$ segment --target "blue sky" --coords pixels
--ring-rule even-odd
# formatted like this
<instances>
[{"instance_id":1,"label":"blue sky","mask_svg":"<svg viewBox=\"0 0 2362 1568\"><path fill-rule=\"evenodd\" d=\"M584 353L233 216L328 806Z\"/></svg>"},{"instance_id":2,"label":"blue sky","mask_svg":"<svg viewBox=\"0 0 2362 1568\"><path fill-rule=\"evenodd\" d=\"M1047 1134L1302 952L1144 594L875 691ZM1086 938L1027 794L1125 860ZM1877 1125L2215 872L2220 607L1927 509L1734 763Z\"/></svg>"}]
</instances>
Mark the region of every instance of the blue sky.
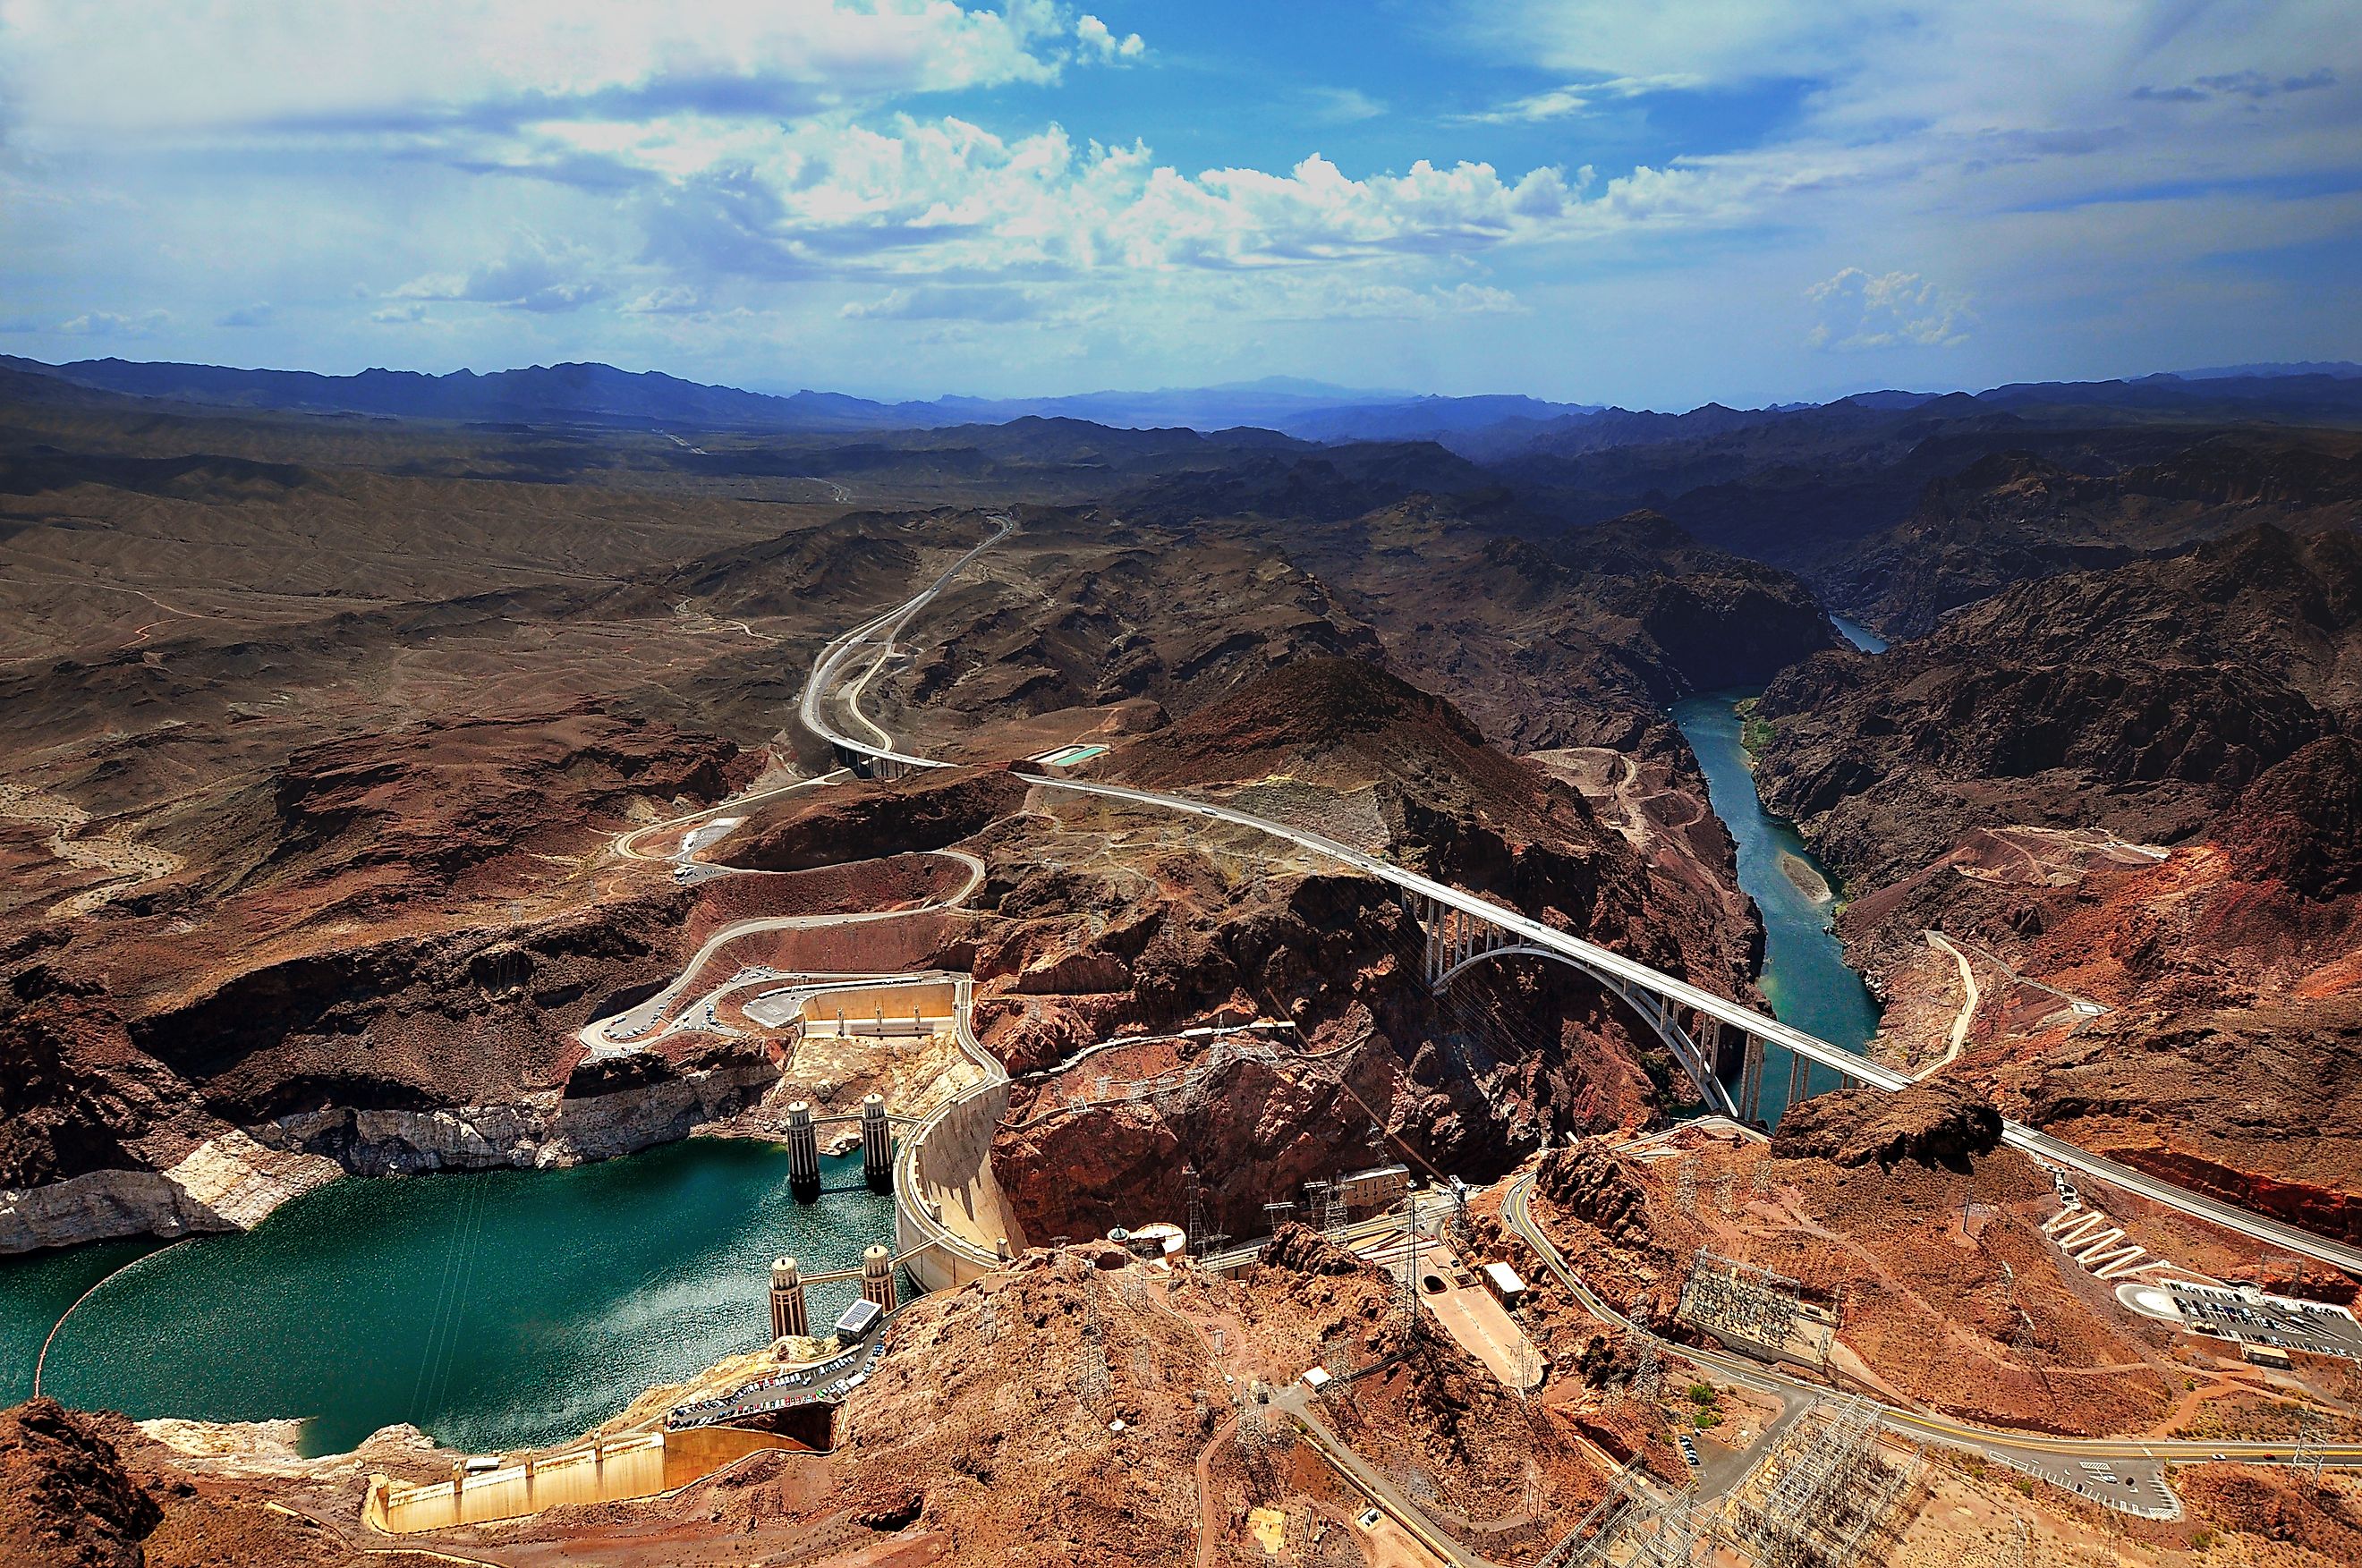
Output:
<instances>
[{"instance_id":1,"label":"blue sky","mask_svg":"<svg viewBox=\"0 0 2362 1568\"><path fill-rule=\"evenodd\" d=\"M2272 359L2362 357L2362 37L2349 1L2067 0L1508 0L1253 5L1163 0L788 0L672 7L610 0L171 5L0 1L0 350L51 359L106 355L350 371L374 365L439 371L587 358L771 389L812 386L891 396L1037 394L1298 375L1334 382L1679 408Z\"/></svg>"}]
</instances>

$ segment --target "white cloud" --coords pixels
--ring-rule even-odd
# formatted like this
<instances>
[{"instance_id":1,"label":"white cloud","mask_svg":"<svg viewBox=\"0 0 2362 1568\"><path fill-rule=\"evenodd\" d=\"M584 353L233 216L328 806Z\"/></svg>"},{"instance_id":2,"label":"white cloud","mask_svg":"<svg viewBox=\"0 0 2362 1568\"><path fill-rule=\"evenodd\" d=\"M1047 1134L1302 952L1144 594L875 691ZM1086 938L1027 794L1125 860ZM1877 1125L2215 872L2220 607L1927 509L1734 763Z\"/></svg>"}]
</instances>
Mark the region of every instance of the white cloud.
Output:
<instances>
[{"instance_id":1,"label":"white cloud","mask_svg":"<svg viewBox=\"0 0 2362 1568\"><path fill-rule=\"evenodd\" d=\"M638 0L413 0L400 6L324 5L312 0L253 0L238 7L155 5L141 0L6 0L0 25L6 37L5 93L15 115L39 129L80 135L184 133L422 135L544 120L680 112L797 115L917 93L1058 80L1072 37L1091 60L1136 58L1144 47L1136 35L1118 38L1094 18L1069 25L1067 9L1048 0L1010 0L1000 9L939 0L712 0L692 6L646 5Z\"/></svg>"},{"instance_id":2,"label":"white cloud","mask_svg":"<svg viewBox=\"0 0 2362 1568\"><path fill-rule=\"evenodd\" d=\"M1001 323L1030 319L1044 314L1042 302L1025 291L1005 287L923 285L912 288L893 290L877 300L853 302L841 308L840 316L849 320L949 320Z\"/></svg>"},{"instance_id":3,"label":"white cloud","mask_svg":"<svg viewBox=\"0 0 2362 1568\"><path fill-rule=\"evenodd\" d=\"M1810 5L1779 0L1669 0L1638 5L1623 0L1458 0L1459 28L1501 59L1547 71L1611 79L1681 75L1727 81L1819 72L1871 32L1909 19L1898 0L1817 0Z\"/></svg>"},{"instance_id":4,"label":"white cloud","mask_svg":"<svg viewBox=\"0 0 2362 1568\"><path fill-rule=\"evenodd\" d=\"M1807 336L1808 346L1852 350L1908 345L1954 347L1967 341L1966 323L1974 317L1966 296L1940 288L1916 273L1894 271L1876 275L1850 266L1809 289L1806 297L1819 309L1820 320Z\"/></svg>"},{"instance_id":5,"label":"white cloud","mask_svg":"<svg viewBox=\"0 0 2362 1568\"><path fill-rule=\"evenodd\" d=\"M1387 113L1387 105L1357 88L1323 86L1308 89L1305 94L1312 105L1314 117L1324 123L1335 125L1350 125L1375 118Z\"/></svg>"},{"instance_id":6,"label":"white cloud","mask_svg":"<svg viewBox=\"0 0 2362 1568\"><path fill-rule=\"evenodd\" d=\"M683 285L668 285L647 291L624 303L621 308L624 313L637 315L676 315L695 313L706 309L707 302L701 290Z\"/></svg>"},{"instance_id":7,"label":"white cloud","mask_svg":"<svg viewBox=\"0 0 2362 1568\"><path fill-rule=\"evenodd\" d=\"M1526 313L1529 309L1510 291L1486 285L1465 282L1450 285L1408 286L1354 274L1311 274L1286 279L1276 289L1257 279L1253 294L1234 296L1230 307L1242 314L1275 321L1385 320L1423 322L1460 317Z\"/></svg>"},{"instance_id":8,"label":"white cloud","mask_svg":"<svg viewBox=\"0 0 2362 1568\"><path fill-rule=\"evenodd\" d=\"M1144 51L1144 42L1137 31L1118 38L1097 15L1085 14L1076 22L1075 34L1084 56L1105 61L1138 59Z\"/></svg>"},{"instance_id":9,"label":"white cloud","mask_svg":"<svg viewBox=\"0 0 2362 1568\"><path fill-rule=\"evenodd\" d=\"M269 302L256 302L229 310L216 317L215 324L221 327L246 328L267 326L275 317L274 308Z\"/></svg>"},{"instance_id":10,"label":"white cloud","mask_svg":"<svg viewBox=\"0 0 2362 1568\"><path fill-rule=\"evenodd\" d=\"M521 239L505 255L463 272L427 274L395 288L390 296L396 300L468 302L538 313L572 312L610 293L607 285L588 275L589 259L579 253L552 247L535 237Z\"/></svg>"},{"instance_id":11,"label":"white cloud","mask_svg":"<svg viewBox=\"0 0 2362 1568\"><path fill-rule=\"evenodd\" d=\"M1122 269L1258 269L1334 264L1388 255L1440 257L1652 221L1688 183L1676 176L1641 170L1586 203L1590 171L1541 167L1508 178L1486 163L1413 164L1405 173L1352 176L1317 154L1281 174L1232 167L1188 174L1157 160L1147 148L1076 144L1060 129L1006 139L966 121L899 118L889 129L823 125L758 129L675 123L650 129L627 144L602 138L600 156L664 181L651 238L668 265L756 276L1048 276ZM584 148L568 135L550 156L574 157Z\"/></svg>"},{"instance_id":12,"label":"white cloud","mask_svg":"<svg viewBox=\"0 0 2362 1568\"><path fill-rule=\"evenodd\" d=\"M56 328L59 333L77 336L138 339L150 337L171 320L169 312L159 309L138 313L125 313L100 311L87 312L60 323Z\"/></svg>"},{"instance_id":13,"label":"white cloud","mask_svg":"<svg viewBox=\"0 0 2362 1568\"><path fill-rule=\"evenodd\" d=\"M863 343L974 345L972 358L911 352L875 376L1021 378L1085 355L1098 374L1157 377L1275 343L1319 361L1399 356L1403 379L1558 380L1564 392L1794 390L1797 339L1909 356L1961 377L2058 368L2070 352L2115 367L2262 356L2350 354L2362 297L2329 261L2362 230L2362 39L2346 0L1842 0L1809 6L1736 0L1444 0L1439 51L1475 42L1515 85L1459 121L1379 102L1341 49L1333 78L1280 89L1264 123L1240 127L1214 169L1131 134L1189 107L1194 16L1167 7L1148 47L1077 0L721 0L686 10L619 0L422 0L402 8L260 0L162 7L124 0L0 0L0 297L38 316L26 352L81 351L64 332L170 334L173 356L382 363L392 340L419 355L623 357L755 376L843 378ZM1130 93L1091 100L1097 144L1060 130L1034 91L1131 62ZM1466 329L1325 333L1308 323L1463 322ZM99 308L170 304L170 326ZM1374 7L1357 25L1400 27L1399 8Z\"/></svg>"},{"instance_id":14,"label":"white cloud","mask_svg":"<svg viewBox=\"0 0 2362 1568\"><path fill-rule=\"evenodd\" d=\"M1462 123L1499 124L1535 124L1591 114L1600 104L1629 100L1652 93L1694 88L1703 84L1703 78L1689 72L1672 72L1642 77L1624 76L1569 84L1515 99L1485 112L1457 116Z\"/></svg>"}]
</instances>

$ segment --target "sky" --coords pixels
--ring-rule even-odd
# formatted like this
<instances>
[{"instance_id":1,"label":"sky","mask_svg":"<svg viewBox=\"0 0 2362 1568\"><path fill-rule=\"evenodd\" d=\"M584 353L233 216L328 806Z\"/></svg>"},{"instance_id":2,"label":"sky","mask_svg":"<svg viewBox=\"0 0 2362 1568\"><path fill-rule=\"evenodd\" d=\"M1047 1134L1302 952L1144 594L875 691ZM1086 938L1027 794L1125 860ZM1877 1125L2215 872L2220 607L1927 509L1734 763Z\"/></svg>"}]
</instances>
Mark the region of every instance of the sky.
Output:
<instances>
[{"instance_id":1,"label":"sky","mask_svg":"<svg viewBox=\"0 0 2362 1568\"><path fill-rule=\"evenodd\" d=\"M1499 392L1662 409L1822 399L1874 387L1944 389L2257 361L2362 357L2362 32L2351 0L769 0L766 3L0 0L0 351L53 361L106 356L350 372L374 366L439 372L589 359L773 391L811 387L883 397L1030 396L1288 377L1445 394Z\"/></svg>"}]
</instances>

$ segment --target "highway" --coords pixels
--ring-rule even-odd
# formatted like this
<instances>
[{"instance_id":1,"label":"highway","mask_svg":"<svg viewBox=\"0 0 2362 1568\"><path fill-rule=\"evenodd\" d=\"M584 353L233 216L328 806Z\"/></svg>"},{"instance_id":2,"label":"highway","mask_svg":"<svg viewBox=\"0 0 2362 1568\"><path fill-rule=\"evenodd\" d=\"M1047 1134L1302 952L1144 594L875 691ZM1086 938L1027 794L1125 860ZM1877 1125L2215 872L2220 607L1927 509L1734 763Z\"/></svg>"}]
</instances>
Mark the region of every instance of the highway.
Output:
<instances>
[{"instance_id":1,"label":"highway","mask_svg":"<svg viewBox=\"0 0 2362 1568\"><path fill-rule=\"evenodd\" d=\"M1961 1448L2103 1502L2120 1510L2158 1518L2179 1518L2179 1505L2164 1484L2165 1464L2224 1459L2288 1464L2299 1447L2291 1442L2202 1442L2187 1440L2052 1436L1979 1426L1871 1399L1887 1429L1902 1436ZM1502 1218L1586 1310L1604 1322L1635 1334L1645 1332L1587 1287L1529 1213L1533 1177L1514 1179L1504 1197ZM1752 1361L1716 1350L1682 1345L1677 1354L1729 1381L1785 1400L1825 1397L1827 1388ZM2362 1467L2362 1442L2308 1446L2328 1466ZM2118 1476L2113 1489L2100 1480L2095 1464Z\"/></svg>"},{"instance_id":2,"label":"highway","mask_svg":"<svg viewBox=\"0 0 2362 1568\"><path fill-rule=\"evenodd\" d=\"M946 765L933 760L910 757L893 751L890 736L855 710L855 718L879 738L876 747L841 735L823 718L821 709L835 684L840 667L863 643L880 632L884 636L877 661L881 663L900 630L933 600L976 557L1009 536L1017 524L1007 514L988 514L1001 525L999 532L968 550L929 586L909 600L863 622L824 646L800 697L799 718L806 729L835 745L877 759L925 767ZM861 682L865 684L876 672L876 662Z\"/></svg>"},{"instance_id":3,"label":"highway","mask_svg":"<svg viewBox=\"0 0 2362 1568\"><path fill-rule=\"evenodd\" d=\"M983 861L963 850L929 851L960 862L967 873L964 885L943 899L903 909L759 917L738 921L720 928L701 945L677 978L658 992L624 1012L587 1023L577 1036L594 1058L623 1054L642 1042L663 1023L672 1004L717 951L741 938L773 931L810 929L863 924L957 907L979 886L988 872ZM710 992L710 1000L739 986L734 980Z\"/></svg>"},{"instance_id":4,"label":"highway","mask_svg":"<svg viewBox=\"0 0 2362 1568\"><path fill-rule=\"evenodd\" d=\"M1427 878L1333 839L1212 803L1074 778L1032 775L1042 787L1222 822L1277 839L1440 905L1486 920L1520 940L1594 973L1654 993L1892 1092L1910 1085L1907 1076L1478 895ZM2164 1480L2165 1464L2223 1459L2289 1464L2299 1452L2295 1442L2051 1437L1972 1425L1873 1400L1887 1429L1904 1436L1963 1448L2131 1514L2178 1519L2180 1507ZM2004 1122L2003 1143L2045 1161L2078 1171L2232 1231L2362 1276L2362 1252L2183 1190L2014 1122ZM800 699L800 713L806 727L844 752L916 769L952 765L890 749L859 742L831 727L822 713L834 674L864 641L884 629L889 640L970 560L1013 530L1014 523L1003 520L1001 532L972 549L917 597L859 625L824 648ZM1604 1322L1643 1332L1584 1285L1529 1214L1530 1175L1510 1184L1502 1215L1584 1306ZM1826 1396L1827 1389L1723 1352L1683 1346L1679 1354L1730 1381L1790 1403ZM2362 1443L2305 1447L2326 1466L2362 1466ZM1318 1444L1336 1457L1311 1421L1304 1422Z\"/></svg>"},{"instance_id":5,"label":"highway","mask_svg":"<svg viewBox=\"0 0 2362 1568\"><path fill-rule=\"evenodd\" d=\"M1466 1550L1439 1529L1381 1472L1364 1461L1331 1431L1315 1411L1311 1394L1299 1382L1271 1392L1269 1405L1289 1416L1325 1459L1352 1485L1411 1535L1424 1549L1455 1568L1489 1568L1486 1560Z\"/></svg>"},{"instance_id":6,"label":"highway","mask_svg":"<svg viewBox=\"0 0 2362 1568\"><path fill-rule=\"evenodd\" d=\"M1475 916L1551 958L1708 1016L1883 1091L1897 1091L1912 1084L1908 1076L1598 945L1565 933L1481 894L1449 886L1327 837L1213 803L1064 776L1033 774L1041 787L1222 822L1278 839L1441 905ZM2009 1146L2254 1240L2362 1277L2362 1249L2323 1237L2165 1181L2013 1121L2004 1121L2003 1140ZM800 716L806 728L846 752L909 768L934 768L952 764L846 737L829 723L822 711L839 668L865 641L882 629L892 638L970 561L1013 531L1014 522L996 513L1001 531L970 550L919 595L847 631L824 648L800 698Z\"/></svg>"}]
</instances>

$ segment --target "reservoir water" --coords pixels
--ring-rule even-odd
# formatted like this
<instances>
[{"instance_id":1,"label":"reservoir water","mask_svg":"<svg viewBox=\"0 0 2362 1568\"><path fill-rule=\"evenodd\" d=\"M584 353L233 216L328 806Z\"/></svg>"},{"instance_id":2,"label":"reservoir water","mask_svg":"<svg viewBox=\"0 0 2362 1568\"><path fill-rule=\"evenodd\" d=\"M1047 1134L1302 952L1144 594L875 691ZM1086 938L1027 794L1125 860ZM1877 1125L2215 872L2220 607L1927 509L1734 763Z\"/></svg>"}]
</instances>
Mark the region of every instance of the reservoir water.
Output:
<instances>
[{"instance_id":1,"label":"reservoir water","mask_svg":"<svg viewBox=\"0 0 2362 1568\"><path fill-rule=\"evenodd\" d=\"M1858 973L1848 966L1834 927L1836 897L1816 897L1801 883L1818 879L1834 892L1838 879L1812 857L1790 823L1767 812L1760 803L1742 743L1743 723L1737 704L1757 694L1743 690L1711 694L1675 704L1672 715L1696 755L1706 778L1711 806L1728 829L1736 846L1739 883L1757 905L1765 927L1765 950L1759 982L1774 1015L1784 1023L1849 1049L1860 1050L1878 1027L1878 1009ZM1791 1053L1768 1046L1761 1089L1761 1116L1775 1124L1786 1103ZM1838 1075L1816 1064L1808 1083L1812 1093L1838 1086Z\"/></svg>"},{"instance_id":2,"label":"reservoir water","mask_svg":"<svg viewBox=\"0 0 2362 1568\"><path fill-rule=\"evenodd\" d=\"M792 1254L808 1273L855 1266L866 1244L892 1240L892 1200L862 1187L858 1156L823 1161L824 1196L808 1206L789 1196L785 1150L740 1139L691 1139L635 1156L572 1168L337 1181L287 1204L250 1233L203 1237L143 1256L156 1243L116 1244L0 1261L0 1400L24 1397L42 1336L84 1288L119 1267L65 1322L49 1354L43 1390L74 1407L222 1420L307 1418L301 1446L308 1453L339 1453L385 1424L411 1420L449 1447L489 1451L560 1441L615 1414L644 1390L768 1341L767 1263ZM831 1321L857 1291L852 1283L811 1288L811 1319Z\"/></svg>"},{"instance_id":3,"label":"reservoir water","mask_svg":"<svg viewBox=\"0 0 2362 1568\"><path fill-rule=\"evenodd\" d=\"M1859 651L1872 653L1882 653L1888 651L1890 644L1886 640L1858 621L1845 616L1832 614L1830 619L1838 631Z\"/></svg>"}]
</instances>

